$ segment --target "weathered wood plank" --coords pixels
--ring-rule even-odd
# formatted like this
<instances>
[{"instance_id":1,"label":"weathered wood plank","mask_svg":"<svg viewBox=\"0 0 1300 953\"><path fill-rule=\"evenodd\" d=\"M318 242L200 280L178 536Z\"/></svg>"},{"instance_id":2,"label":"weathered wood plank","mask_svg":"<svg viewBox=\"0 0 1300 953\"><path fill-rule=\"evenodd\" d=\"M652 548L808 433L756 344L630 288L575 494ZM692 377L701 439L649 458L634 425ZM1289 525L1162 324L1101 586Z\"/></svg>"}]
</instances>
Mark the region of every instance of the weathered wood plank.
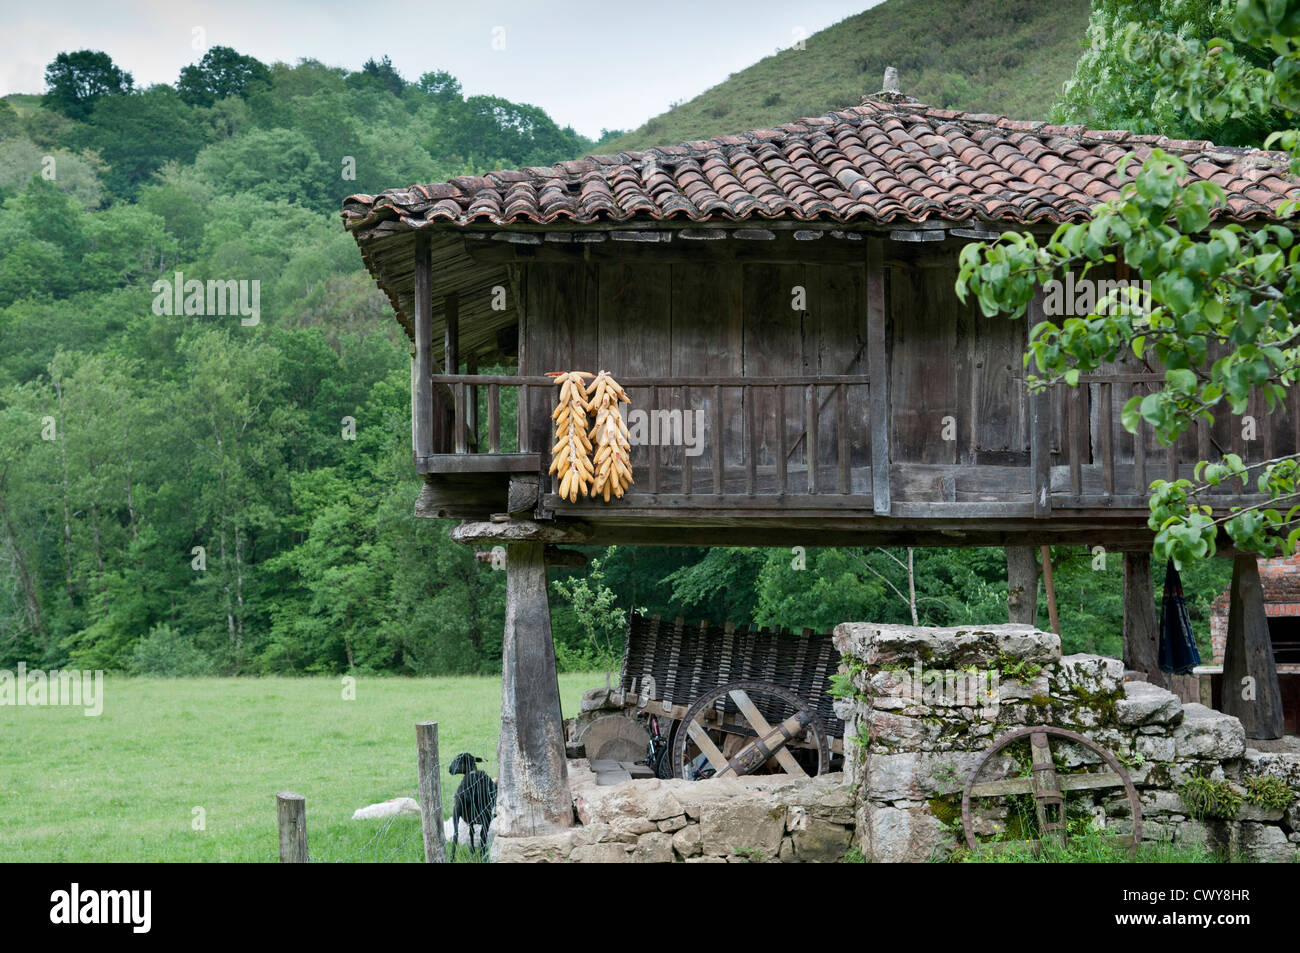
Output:
<instances>
[{"instance_id":1,"label":"weathered wood plank","mask_svg":"<svg viewBox=\"0 0 1300 953\"><path fill-rule=\"evenodd\" d=\"M497 759L499 773L496 822L498 836L532 836L557 832L573 824L572 798L568 786L564 733L554 655L543 546L541 542L522 542L508 545L505 620L503 643L501 723Z\"/></svg>"},{"instance_id":2,"label":"weathered wood plank","mask_svg":"<svg viewBox=\"0 0 1300 953\"><path fill-rule=\"evenodd\" d=\"M1164 685L1164 680L1158 666L1158 641L1159 637L1150 552L1124 552L1123 557L1123 612L1122 631L1123 635L1122 656L1125 668L1145 673L1153 684Z\"/></svg>"},{"instance_id":3,"label":"weathered wood plank","mask_svg":"<svg viewBox=\"0 0 1300 953\"><path fill-rule=\"evenodd\" d=\"M282 792L276 794L279 837L279 855L281 863L309 863L306 827L305 797L297 794Z\"/></svg>"},{"instance_id":4,"label":"weathered wood plank","mask_svg":"<svg viewBox=\"0 0 1300 953\"><path fill-rule=\"evenodd\" d=\"M418 458L431 454L434 450L434 401L432 377L434 371L432 329L432 276L429 240L427 234L416 238L415 265L415 301L414 314L416 355L413 360L412 387L413 455Z\"/></svg>"},{"instance_id":5,"label":"weathered wood plank","mask_svg":"<svg viewBox=\"0 0 1300 953\"><path fill-rule=\"evenodd\" d=\"M888 365L888 315L885 297L885 285L886 277L881 240L875 237L867 241L866 250L867 272L867 360L871 381L869 392L871 431L871 449L874 513L887 516L891 511L889 480L891 451L889 443L890 428Z\"/></svg>"},{"instance_id":6,"label":"weathered wood plank","mask_svg":"<svg viewBox=\"0 0 1300 953\"><path fill-rule=\"evenodd\" d=\"M1032 546L1007 546L1006 556L1008 579L1008 595L1007 600L1010 623L1036 624L1037 608L1038 561L1036 551Z\"/></svg>"},{"instance_id":7,"label":"weathered wood plank","mask_svg":"<svg viewBox=\"0 0 1300 953\"><path fill-rule=\"evenodd\" d=\"M489 453L494 454L500 453L500 385L491 383L488 387L488 407Z\"/></svg>"},{"instance_id":8,"label":"weathered wood plank","mask_svg":"<svg viewBox=\"0 0 1300 953\"><path fill-rule=\"evenodd\" d=\"M420 722L416 724L417 748L417 787L426 863L446 863L443 823L437 722Z\"/></svg>"},{"instance_id":9,"label":"weathered wood plank","mask_svg":"<svg viewBox=\"0 0 1300 953\"><path fill-rule=\"evenodd\" d=\"M818 397L816 385L808 385L805 389L805 429L807 441L807 456L808 492L812 495L819 494L819 463L820 459L818 449Z\"/></svg>"},{"instance_id":10,"label":"weathered wood plank","mask_svg":"<svg viewBox=\"0 0 1300 953\"><path fill-rule=\"evenodd\" d=\"M1234 557L1223 673L1223 712L1240 718L1247 738L1274 739L1281 737L1284 729L1284 715L1275 659L1265 609L1256 555L1240 554Z\"/></svg>"}]
</instances>

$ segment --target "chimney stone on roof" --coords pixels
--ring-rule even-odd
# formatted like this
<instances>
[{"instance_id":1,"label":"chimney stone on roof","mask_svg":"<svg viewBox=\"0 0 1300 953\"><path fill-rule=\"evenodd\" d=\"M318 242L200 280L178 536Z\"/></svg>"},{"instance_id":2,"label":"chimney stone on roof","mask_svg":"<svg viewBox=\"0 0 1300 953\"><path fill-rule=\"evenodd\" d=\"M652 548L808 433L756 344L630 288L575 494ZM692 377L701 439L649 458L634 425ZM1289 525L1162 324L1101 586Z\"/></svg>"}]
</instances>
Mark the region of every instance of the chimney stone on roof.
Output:
<instances>
[{"instance_id":1,"label":"chimney stone on roof","mask_svg":"<svg viewBox=\"0 0 1300 953\"><path fill-rule=\"evenodd\" d=\"M875 100L893 103L914 103L918 102L915 98L904 95L901 91L899 83L899 76L897 68L892 66L887 66L884 72L882 89L874 94L864 96L862 101Z\"/></svg>"}]
</instances>

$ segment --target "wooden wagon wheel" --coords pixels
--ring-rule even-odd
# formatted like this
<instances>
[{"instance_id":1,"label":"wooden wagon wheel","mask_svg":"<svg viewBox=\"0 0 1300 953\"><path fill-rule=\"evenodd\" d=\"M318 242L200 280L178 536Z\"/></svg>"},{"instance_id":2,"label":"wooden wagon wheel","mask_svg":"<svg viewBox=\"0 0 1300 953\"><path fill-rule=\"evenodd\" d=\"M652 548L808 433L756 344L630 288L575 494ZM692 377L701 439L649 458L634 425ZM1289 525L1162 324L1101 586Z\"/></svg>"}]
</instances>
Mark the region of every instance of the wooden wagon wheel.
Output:
<instances>
[{"instance_id":1,"label":"wooden wagon wheel","mask_svg":"<svg viewBox=\"0 0 1300 953\"><path fill-rule=\"evenodd\" d=\"M966 781L962 799L962 818L967 844L973 852L981 846L975 836L971 807L972 798L1032 794L1040 835L1058 838L1063 844L1067 833L1064 800L1067 791L1123 787L1129 799L1133 822L1133 833L1116 839L1134 855L1141 838L1141 804L1132 781L1118 760L1107 750L1081 734L1051 726L1032 726L1009 732L997 740L979 760ZM1029 739L1031 755L1031 776L977 783L979 774L989 760L1012 743L1025 738ZM1111 771L1058 775L1052 757L1048 736L1056 736L1085 747L1100 756Z\"/></svg>"},{"instance_id":2,"label":"wooden wagon wheel","mask_svg":"<svg viewBox=\"0 0 1300 953\"><path fill-rule=\"evenodd\" d=\"M679 778L742 776L753 773L773 760L787 773L798 776L808 775L788 747L792 741L803 740L818 753L817 775L829 771L830 745L828 733L814 708L793 692L767 681L741 680L726 683L700 697L690 705L676 729L672 752L672 776ZM771 726L751 696L780 701L773 709L789 708L793 713L778 724ZM690 753L692 746L708 763L708 770L702 773L688 766L699 759ZM736 710L728 711L727 700ZM723 752L734 745L735 750Z\"/></svg>"}]
</instances>

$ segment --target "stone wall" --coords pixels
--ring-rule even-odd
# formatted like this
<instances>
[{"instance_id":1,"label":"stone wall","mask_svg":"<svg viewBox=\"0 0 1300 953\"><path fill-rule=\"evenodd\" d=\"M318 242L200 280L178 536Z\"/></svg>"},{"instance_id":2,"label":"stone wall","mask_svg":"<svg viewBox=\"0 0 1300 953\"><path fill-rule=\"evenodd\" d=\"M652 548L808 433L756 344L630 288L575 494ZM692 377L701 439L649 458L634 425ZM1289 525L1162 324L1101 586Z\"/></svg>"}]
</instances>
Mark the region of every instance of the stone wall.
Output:
<instances>
[{"instance_id":1,"label":"stone wall","mask_svg":"<svg viewBox=\"0 0 1300 953\"><path fill-rule=\"evenodd\" d=\"M1083 734L1114 754L1129 772L1143 803L1143 840L1202 844L1224 855L1253 860L1292 861L1300 854L1300 752L1267 753L1248 748L1239 720L1197 704L1184 704L1172 693L1142 681L1125 681L1120 660L1092 655L1061 656L1060 637L1021 625L937 629L849 622L835 628L835 640L848 669L836 711L845 721L846 775L856 793L856 842L867 859L878 861L921 861L946 857L964 843L960 813L963 784L985 750L1005 732L1030 725L1053 725ZM1067 793L1068 820L1120 833L1131 832L1130 808L1121 788ZM1017 823L1003 799L982 801L973 821L980 838L1009 837ZM1188 807L1188 782L1201 777L1238 806L1225 818ZM1051 739L1058 769L1067 772L1101 761L1083 746ZM1256 779L1273 777L1290 788L1286 806L1264 807L1249 801L1264 790ZM981 781L1026 775L1027 763L1004 756L981 772ZM950 673L945 683L926 673Z\"/></svg>"},{"instance_id":2,"label":"stone wall","mask_svg":"<svg viewBox=\"0 0 1300 953\"><path fill-rule=\"evenodd\" d=\"M534 837L497 837L491 849L494 862L677 862L698 863L751 862L838 862L851 847L854 812L853 796L840 773L799 780L781 774L701 781L647 779L599 787L586 759L569 761L569 776L578 824L559 834Z\"/></svg>"}]
</instances>

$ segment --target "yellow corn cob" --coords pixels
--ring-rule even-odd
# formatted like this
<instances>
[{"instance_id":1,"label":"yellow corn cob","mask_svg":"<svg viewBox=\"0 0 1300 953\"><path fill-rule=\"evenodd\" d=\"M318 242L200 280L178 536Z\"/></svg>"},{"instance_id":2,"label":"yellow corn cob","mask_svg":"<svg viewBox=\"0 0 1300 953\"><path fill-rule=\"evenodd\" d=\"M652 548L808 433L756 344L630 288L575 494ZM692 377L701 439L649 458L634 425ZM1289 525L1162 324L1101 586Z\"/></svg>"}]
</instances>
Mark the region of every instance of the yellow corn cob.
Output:
<instances>
[{"instance_id":1,"label":"yellow corn cob","mask_svg":"<svg viewBox=\"0 0 1300 953\"><path fill-rule=\"evenodd\" d=\"M551 416L555 425L555 443L552 449L552 462L548 472L557 475L559 496L574 503L580 495L586 495L594 474L590 454L592 446L587 436L588 389L585 379L594 376L587 372L572 371L553 375L560 390L559 401Z\"/></svg>"}]
</instances>

